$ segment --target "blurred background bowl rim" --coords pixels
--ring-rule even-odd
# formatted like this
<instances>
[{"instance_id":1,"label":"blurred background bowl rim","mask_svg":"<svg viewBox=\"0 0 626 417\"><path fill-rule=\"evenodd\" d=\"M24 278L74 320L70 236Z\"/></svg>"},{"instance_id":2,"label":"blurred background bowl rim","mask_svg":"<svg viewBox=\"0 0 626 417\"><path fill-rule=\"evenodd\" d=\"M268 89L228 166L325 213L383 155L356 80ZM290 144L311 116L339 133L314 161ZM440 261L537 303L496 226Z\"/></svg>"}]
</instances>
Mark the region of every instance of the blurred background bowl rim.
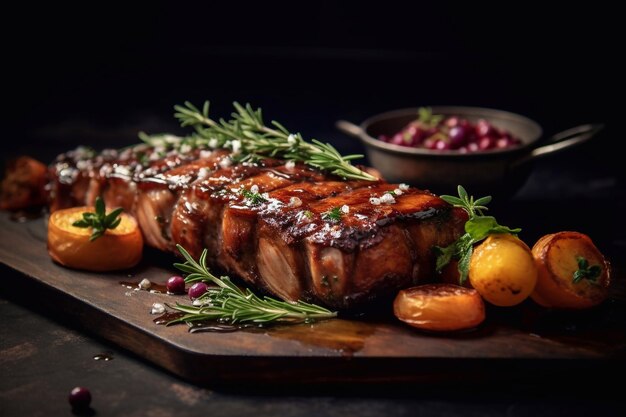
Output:
<instances>
[{"instance_id":1,"label":"blurred background bowl rim","mask_svg":"<svg viewBox=\"0 0 626 417\"><path fill-rule=\"evenodd\" d=\"M486 119L487 121L508 119L523 123L534 128L537 132L534 138L524 140L523 144L515 147L500 149L493 149L475 152L461 153L455 150L434 150L396 145L384 142L370 135L368 129L374 123L413 114L417 117L418 107L402 108L379 113L369 117L359 124L362 132L358 136L367 146L371 146L379 150L394 154L430 157L434 158L467 159L478 159L487 157L510 156L531 151L543 135L543 130L540 124L534 120L520 114L504 110L483 107L450 105L438 105L436 106L425 106L431 108L434 114L442 114L446 116L458 116L463 117L467 115L475 116Z\"/></svg>"}]
</instances>

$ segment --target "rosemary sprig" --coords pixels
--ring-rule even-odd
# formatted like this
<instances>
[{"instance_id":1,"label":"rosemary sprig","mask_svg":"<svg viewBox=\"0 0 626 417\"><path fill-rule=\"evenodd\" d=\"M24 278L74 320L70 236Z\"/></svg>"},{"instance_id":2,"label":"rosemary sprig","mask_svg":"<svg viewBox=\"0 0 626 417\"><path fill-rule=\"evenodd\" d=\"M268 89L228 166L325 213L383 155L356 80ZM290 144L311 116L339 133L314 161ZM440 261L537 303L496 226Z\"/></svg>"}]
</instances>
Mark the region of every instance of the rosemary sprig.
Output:
<instances>
[{"instance_id":1,"label":"rosemary sprig","mask_svg":"<svg viewBox=\"0 0 626 417\"><path fill-rule=\"evenodd\" d=\"M267 200L264 195L258 192L251 189L249 190L245 188L242 188L240 192L241 194L249 205L256 206L262 203L267 201Z\"/></svg>"},{"instance_id":2,"label":"rosemary sprig","mask_svg":"<svg viewBox=\"0 0 626 417\"><path fill-rule=\"evenodd\" d=\"M352 155L342 156L332 145L313 139L309 142L305 141L299 133L290 133L286 128L276 121L271 121L271 127L264 123L261 109L254 109L248 104L244 107L235 101L231 120L220 119L216 121L209 117L209 102L205 101L202 111L189 102L175 106L175 117L181 122L181 126L192 126L195 130L195 134L182 140L192 141L195 146L201 144L214 148L224 148L231 149L235 155L240 155L240 160L256 159L263 157L281 157L295 161L299 161L316 168L328 171L343 178L374 181L378 179L354 166L349 162L363 155Z\"/></svg>"},{"instance_id":3,"label":"rosemary sprig","mask_svg":"<svg viewBox=\"0 0 626 417\"><path fill-rule=\"evenodd\" d=\"M216 285L209 287L207 292L200 298L201 305L197 306L178 303L170 307L185 314L183 316L169 322L168 325L184 322L189 323L197 321L216 321L233 324L249 322L254 323L298 323L333 318L338 314L323 307L301 301L291 303L277 300L267 296L260 298L248 289L243 290L236 286L227 276L217 277L210 272L206 265L207 249L203 250L198 262L180 245L176 246L185 259L186 263L179 263L173 264L176 268L188 274L184 281L188 283L201 281Z\"/></svg>"},{"instance_id":4,"label":"rosemary sprig","mask_svg":"<svg viewBox=\"0 0 626 417\"><path fill-rule=\"evenodd\" d=\"M463 186L459 185L457 189L459 196L442 195L441 198L454 206L464 209L468 214L469 218L464 227L466 233L453 243L446 247L435 246L434 250L437 256L436 263L436 267L437 271L441 271L452 259L458 259L458 268L460 275L460 284L464 283L468 276L470 262L473 251L473 246L477 243L487 238L490 234L499 233L517 234L522 230L518 228L512 229L498 224L495 217L483 215L483 211L488 210L486 206L491 200L491 195L474 200L474 196L469 196Z\"/></svg>"},{"instance_id":5,"label":"rosemary sprig","mask_svg":"<svg viewBox=\"0 0 626 417\"><path fill-rule=\"evenodd\" d=\"M585 279L593 283L596 283L602 272L602 269L600 265L594 265L590 266L588 260L581 256L577 256L576 258L578 266L578 270L573 273L573 277L572 282L576 284Z\"/></svg>"},{"instance_id":6,"label":"rosemary sprig","mask_svg":"<svg viewBox=\"0 0 626 417\"><path fill-rule=\"evenodd\" d=\"M123 209L122 208L118 208L112 211L107 215L105 212L105 204L103 199L97 196L95 203L95 212L85 212L82 214L83 218L72 223L74 227L85 228L92 227L92 233L89 239L90 241L94 241L105 234L107 229L115 229L120 224L121 220L118 216L122 213Z\"/></svg>"},{"instance_id":7,"label":"rosemary sprig","mask_svg":"<svg viewBox=\"0 0 626 417\"><path fill-rule=\"evenodd\" d=\"M341 209L341 207L335 207L321 214L322 219L331 222L335 223L340 221L343 213Z\"/></svg>"}]
</instances>

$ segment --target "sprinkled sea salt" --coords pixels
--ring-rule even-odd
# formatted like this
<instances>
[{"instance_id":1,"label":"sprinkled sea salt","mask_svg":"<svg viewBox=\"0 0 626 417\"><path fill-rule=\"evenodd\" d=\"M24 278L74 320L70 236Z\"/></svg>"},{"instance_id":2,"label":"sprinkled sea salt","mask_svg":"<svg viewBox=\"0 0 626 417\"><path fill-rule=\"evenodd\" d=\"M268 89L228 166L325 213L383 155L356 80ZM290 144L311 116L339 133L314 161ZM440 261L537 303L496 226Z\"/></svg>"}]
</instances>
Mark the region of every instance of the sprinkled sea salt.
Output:
<instances>
[{"instance_id":1,"label":"sprinkled sea salt","mask_svg":"<svg viewBox=\"0 0 626 417\"><path fill-rule=\"evenodd\" d=\"M159 303L154 303L152 306L150 313L153 314L163 314L165 311L165 307L163 304Z\"/></svg>"},{"instance_id":2,"label":"sprinkled sea salt","mask_svg":"<svg viewBox=\"0 0 626 417\"><path fill-rule=\"evenodd\" d=\"M192 305L199 307L200 306L209 305L210 303L211 302L207 299L198 298L194 300L193 299Z\"/></svg>"},{"instance_id":3,"label":"sprinkled sea salt","mask_svg":"<svg viewBox=\"0 0 626 417\"><path fill-rule=\"evenodd\" d=\"M211 138L208 143L208 146L212 148L217 148L218 146L218 140L215 138Z\"/></svg>"},{"instance_id":4,"label":"sprinkled sea salt","mask_svg":"<svg viewBox=\"0 0 626 417\"><path fill-rule=\"evenodd\" d=\"M386 193L380 197L380 202L386 204L391 204L395 203L395 199L393 195L391 194Z\"/></svg>"},{"instance_id":5,"label":"sprinkled sea salt","mask_svg":"<svg viewBox=\"0 0 626 417\"><path fill-rule=\"evenodd\" d=\"M201 167L198 171L197 177L200 179L204 179L205 178L210 174L210 170L204 167L202 169Z\"/></svg>"},{"instance_id":6,"label":"sprinkled sea salt","mask_svg":"<svg viewBox=\"0 0 626 417\"><path fill-rule=\"evenodd\" d=\"M145 290L150 288L151 286L151 281L149 281L149 280L145 278L141 280L138 285L140 288Z\"/></svg>"},{"instance_id":7,"label":"sprinkled sea salt","mask_svg":"<svg viewBox=\"0 0 626 417\"><path fill-rule=\"evenodd\" d=\"M285 162L285 168L289 170L293 170L295 167L295 161L290 161L292 160Z\"/></svg>"},{"instance_id":8,"label":"sprinkled sea salt","mask_svg":"<svg viewBox=\"0 0 626 417\"><path fill-rule=\"evenodd\" d=\"M296 197L291 197L289 201L289 207L299 207L302 205L302 201L300 198Z\"/></svg>"},{"instance_id":9,"label":"sprinkled sea salt","mask_svg":"<svg viewBox=\"0 0 626 417\"><path fill-rule=\"evenodd\" d=\"M189 153L192 149L192 147L188 144L182 144L180 147L180 153Z\"/></svg>"},{"instance_id":10,"label":"sprinkled sea salt","mask_svg":"<svg viewBox=\"0 0 626 417\"><path fill-rule=\"evenodd\" d=\"M348 214L350 211L350 209L348 205L344 205L341 207L341 211L345 214Z\"/></svg>"},{"instance_id":11,"label":"sprinkled sea salt","mask_svg":"<svg viewBox=\"0 0 626 417\"><path fill-rule=\"evenodd\" d=\"M205 159L209 158L212 154L213 152L209 150L201 150L199 154L199 155L201 159Z\"/></svg>"},{"instance_id":12,"label":"sprinkled sea salt","mask_svg":"<svg viewBox=\"0 0 626 417\"><path fill-rule=\"evenodd\" d=\"M227 168L232 165L232 162L230 158L228 157L224 157L226 158L221 159L219 163L219 166L224 169Z\"/></svg>"},{"instance_id":13,"label":"sprinkled sea salt","mask_svg":"<svg viewBox=\"0 0 626 417\"><path fill-rule=\"evenodd\" d=\"M399 196L403 194L403 191L399 188L398 188L393 191L393 193L398 196Z\"/></svg>"},{"instance_id":14,"label":"sprinkled sea salt","mask_svg":"<svg viewBox=\"0 0 626 417\"><path fill-rule=\"evenodd\" d=\"M381 199L376 197L371 197L370 200L369 200L372 205L380 205L381 203Z\"/></svg>"},{"instance_id":15,"label":"sprinkled sea salt","mask_svg":"<svg viewBox=\"0 0 626 417\"><path fill-rule=\"evenodd\" d=\"M403 183L399 185L399 189L405 191L409 189L409 185L404 183Z\"/></svg>"},{"instance_id":16,"label":"sprinkled sea salt","mask_svg":"<svg viewBox=\"0 0 626 417\"><path fill-rule=\"evenodd\" d=\"M259 192L259 188L258 185L255 184L251 186L250 191L253 193L257 193Z\"/></svg>"},{"instance_id":17,"label":"sprinkled sea salt","mask_svg":"<svg viewBox=\"0 0 626 417\"><path fill-rule=\"evenodd\" d=\"M293 144L296 143L296 139L295 135L291 134L290 133L287 139L287 141L289 144Z\"/></svg>"},{"instance_id":18,"label":"sprinkled sea salt","mask_svg":"<svg viewBox=\"0 0 626 417\"><path fill-rule=\"evenodd\" d=\"M241 141L239 140L233 140L231 144L231 148L234 153L239 153L241 149Z\"/></svg>"}]
</instances>

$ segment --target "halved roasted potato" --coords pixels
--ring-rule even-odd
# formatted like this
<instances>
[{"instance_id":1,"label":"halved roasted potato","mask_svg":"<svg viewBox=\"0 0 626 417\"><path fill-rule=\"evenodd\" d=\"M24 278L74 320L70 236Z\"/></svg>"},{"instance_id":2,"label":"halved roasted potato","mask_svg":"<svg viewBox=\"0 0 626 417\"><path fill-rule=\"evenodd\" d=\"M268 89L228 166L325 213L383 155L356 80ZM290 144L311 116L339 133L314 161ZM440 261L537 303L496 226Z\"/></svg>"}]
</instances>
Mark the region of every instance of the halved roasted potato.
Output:
<instances>
[{"instance_id":1,"label":"halved roasted potato","mask_svg":"<svg viewBox=\"0 0 626 417\"><path fill-rule=\"evenodd\" d=\"M582 309L592 307L599 304L607 298L611 272L610 265L588 236L578 232L566 231L547 235L538 240L532 249L533 256L539 272L537 284L531 298L542 306L569 309Z\"/></svg>"},{"instance_id":2,"label":"halved roasted potato","mask_svg":"<svg viewBox=\"0 0 626 417\"><path fill-rule=\"evenodd\" d=\"M480 295L476 290L450 284L429 284L410 288L400 291L394 300L394 314L400 320L412 326L423 330L434 331L455 331L474 328L485 320L485 308L484 303Z\"/></svg>"}]
</instances>

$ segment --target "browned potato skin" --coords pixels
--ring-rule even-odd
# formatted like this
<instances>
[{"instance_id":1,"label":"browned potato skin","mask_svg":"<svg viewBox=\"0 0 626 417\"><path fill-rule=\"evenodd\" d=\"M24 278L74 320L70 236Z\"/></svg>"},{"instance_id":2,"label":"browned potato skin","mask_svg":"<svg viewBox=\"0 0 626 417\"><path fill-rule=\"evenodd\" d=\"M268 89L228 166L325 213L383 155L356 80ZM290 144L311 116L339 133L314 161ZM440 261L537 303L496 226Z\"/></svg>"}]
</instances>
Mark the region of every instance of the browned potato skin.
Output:
<instances>
[{"instance_id":1,"label":"browned potato skin","mask_svg":"<svg viewBox=\"0 0 626 417\"><path fill-rule=\"evenodd\" d=\"M475 328L485 320L485 307L481 296L476 290L449 284L440 284L431 284L414 287L400 291L394 301L394 314L400 320L416 328L428 331L449 332Z\"/></svg>"},{"instance_id":2,"label":"browned potato skin","mask_svg":"<svg viewBox=\"0 0 626 417\"><path fill-rule=\"evenodd\" d=\"M537 272L531 250L526 244L514 235L503 233L489 235L486 239L475 247L471 258L469 270L469 280L473 288L477 290L486 301L497 306L507 307L519 304L529 297L533 291L537 280Z\"/></svg>"},{"instance_id":3,"label":"browned potato skin","mask_svg":"<svg viewBox=\"0 0 626 417\"><path fill-rule=\"evenodd\" d=\"M611 269L609 263L587 235L572 231L565 231L544 236L538 240L532 249L533 256L539 272L537 285L531 297L536 302L545 307L568 309L583 309L595 306L603 302L607 298L610 281ZM577 270L576 257L581 256L586 258L590 265L601 265L602 273L595 284L584 279L577 284L573 284L573 273Z\"/></svg>"},{"instance_id":4,"label":"browned potato skin","mask_svg":"<svg viewBox=\"0 0 626 417\"><path fill-rule=\"evenodd\" d=\"M30 207L44 204L46 200L45 186L47 182L47 166L44 164L32 158L26 156L22 156L10 162L7 167L4 179L0 185L0 210L14 210L25 209Z\"/></svg>"}]
</instances>

